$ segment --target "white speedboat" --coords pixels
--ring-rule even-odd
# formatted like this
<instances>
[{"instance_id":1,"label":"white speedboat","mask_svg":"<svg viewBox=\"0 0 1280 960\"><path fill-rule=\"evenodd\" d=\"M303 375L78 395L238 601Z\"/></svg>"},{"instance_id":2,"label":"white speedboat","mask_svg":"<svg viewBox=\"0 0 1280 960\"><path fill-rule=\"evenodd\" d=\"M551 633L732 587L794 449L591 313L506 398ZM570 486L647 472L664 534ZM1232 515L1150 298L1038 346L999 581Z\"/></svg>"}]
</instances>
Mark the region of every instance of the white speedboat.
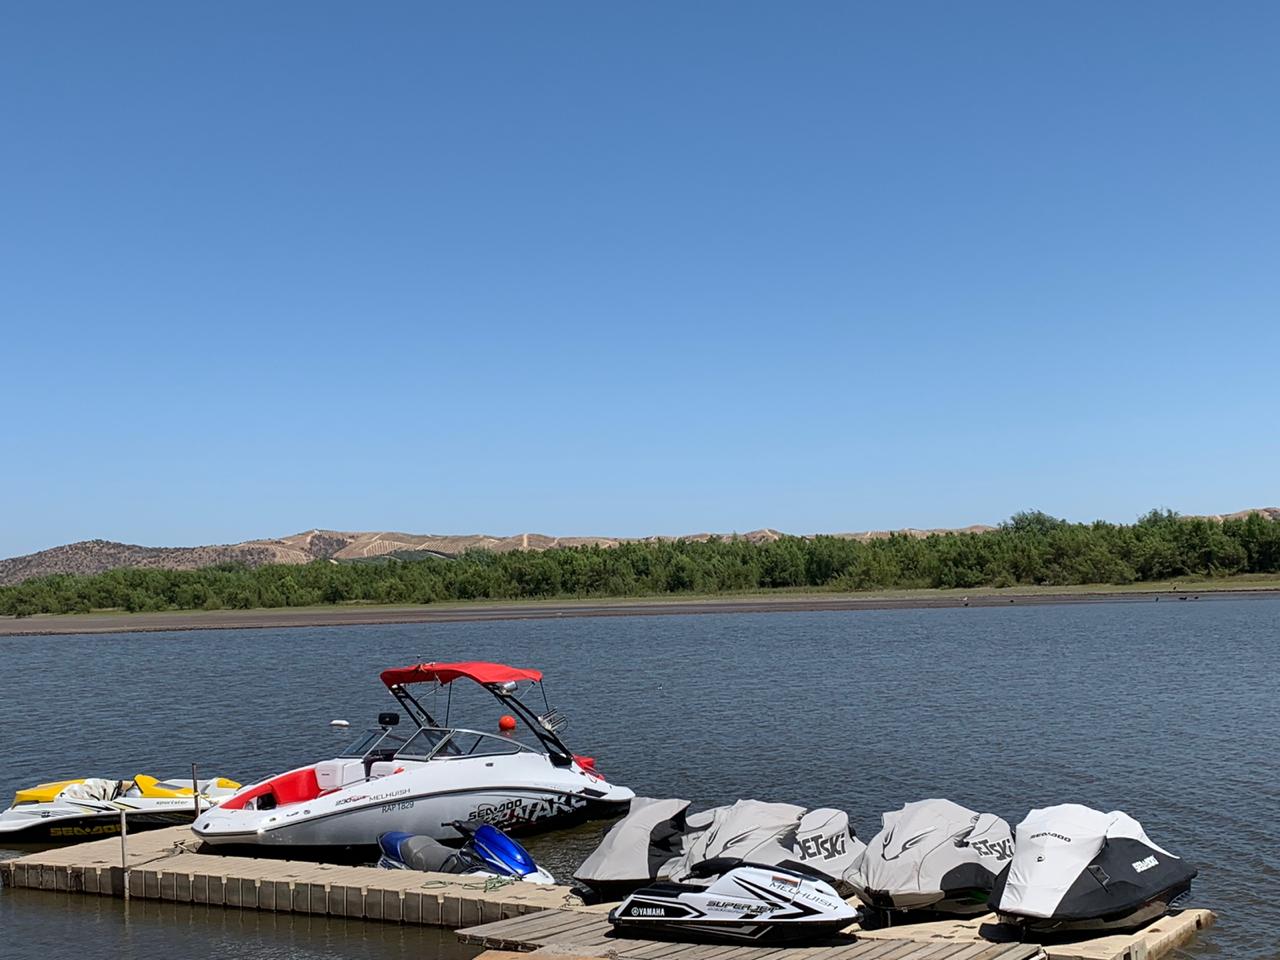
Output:
<instances>
[{"instance_id":1,"label":"white speedboat","mask_svg":"<svg viewBox=\"0 0 1280 960\"><path fill-rule=\"evenodd\" d=\"M174 778L163 780L140 774L129 780L85 778L46 783L16 792L13 805L0 815L0 847L11 844L47 846L81 841L119 834L121 812L125 814L128 831L137 831L190 823L197 815L191 779ZM202 811L240 790L240 783L219 777L197 781Z\"/></svg>"},{"instance_id":2,"label":"white speedboat","mask_svg":"<svg viewBox=\"0 0 1280 960\"><path fill-rule=\"evenodd\" d=\"M632 790L607 782L596 769L593 758L574 755L558 736L567 721L547 704L540 671L484 662L428 663L383 671L381 679L417 727L402 733L399 713L380 714L379 727L366 733L337 757L286 772L244 789L193 823L194 833L208 844L273 849L288 856L337 858L359 852L376 854L378 836L391 830L456 841L455 821L483 821L515 833L560 826L590 818L625 814L634 795ZM440 689L462 678L479 684L523 723L538 745L532 746L507 735L457 728L436 721L409 688L424 683ZM520 698L535 687L541 691L545 711L539 715Z\"/></svg>"}]
</instances>

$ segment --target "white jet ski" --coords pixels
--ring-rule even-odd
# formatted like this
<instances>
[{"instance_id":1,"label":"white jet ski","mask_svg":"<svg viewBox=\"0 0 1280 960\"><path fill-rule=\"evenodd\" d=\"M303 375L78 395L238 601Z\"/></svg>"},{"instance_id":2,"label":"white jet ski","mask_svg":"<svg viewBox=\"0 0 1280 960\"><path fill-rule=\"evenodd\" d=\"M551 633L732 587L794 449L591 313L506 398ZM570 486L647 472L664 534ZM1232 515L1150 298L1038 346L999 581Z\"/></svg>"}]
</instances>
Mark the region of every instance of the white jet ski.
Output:
<instances>
[{"instance_id":1,"label":"white jet ski","mask_svg":"<svg viewBox=\"0 0 1280 960\"><path fill-rule=\"evenodd\" d=\"M764 864L752 864L726 857L696 864L687 883L659 882L636 891L608 915L618 933L682 941L760 944L793 943L831 938L857 919L857 911L843 900L831 886L814 873Z\"/></svg>"},{"instance_id":2,"label":"white jet ski","mask_svg":"<svg viewBox=\"0 0 1280 960\"><path fill-rule=\"evenodd\" d=\"M376 855L378 836L392 830L446 840L455 838L454 821L483 821L513 833L556 827L594 817L612 817L625 813L634 795L630 789L607 782L595 768L594 759L572 754L557 734L567 721L548 705L540 715L522 701L521 693L542 685L542 672L483 662L427 663L384 671L380 678L417 726L409 735L399 732L399 713L380 714L380 727L362 736L339 756L283 773L244 789L195 822L192 830L207 844L268 850L292 857L339 859L366 853ZM527 727L539 745L535 748L508 736L452 727L438 722L408 688L422 682L443 687L462 678L482 686Z\"/></svg>"},{"instance_id":3,"label":"white jet ski","mask_svg":"<svg viewBox=\"0 0 1280 960\"><path fill-rule=\"evenodd\" d=\"M52 782L17 791L13 805L0 815L0 845L47 846L70 843L120 834L120 814L125 813L127 829L131 832L190 823L197 814L191 779L172 778L163 780L140 774L129 780L84 778ZM200 796L200 809L204 810L233 795L242 785L234 781L219 777L196 781Z\"/></svg>"}]
</instances>

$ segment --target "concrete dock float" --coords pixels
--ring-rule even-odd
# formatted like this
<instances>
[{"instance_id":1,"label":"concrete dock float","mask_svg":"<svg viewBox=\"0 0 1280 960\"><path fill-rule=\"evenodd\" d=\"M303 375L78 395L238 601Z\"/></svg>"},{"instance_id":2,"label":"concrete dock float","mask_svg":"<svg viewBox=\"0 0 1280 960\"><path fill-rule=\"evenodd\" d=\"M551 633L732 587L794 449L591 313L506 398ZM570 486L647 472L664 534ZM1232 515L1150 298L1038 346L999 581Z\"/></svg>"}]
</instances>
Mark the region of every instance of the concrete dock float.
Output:
<instances>
[{"instance_id":1,"label":"concrete dock float","mask_svg":"<svg viewBox=\"0 0 1280 960\"><path fill-rule=\"evenodd\" d=\"M201 852L188 827L172 827L128 836L127 883L129 897L272 911L325 915L445 927L453 929L565 906L572 894L567 886L494 881L455 875L219 855ZM8 886L122 897L127 889L119 836L114 838L47 850L0 863L0 882Z\"/></svg>"}]
</instances>

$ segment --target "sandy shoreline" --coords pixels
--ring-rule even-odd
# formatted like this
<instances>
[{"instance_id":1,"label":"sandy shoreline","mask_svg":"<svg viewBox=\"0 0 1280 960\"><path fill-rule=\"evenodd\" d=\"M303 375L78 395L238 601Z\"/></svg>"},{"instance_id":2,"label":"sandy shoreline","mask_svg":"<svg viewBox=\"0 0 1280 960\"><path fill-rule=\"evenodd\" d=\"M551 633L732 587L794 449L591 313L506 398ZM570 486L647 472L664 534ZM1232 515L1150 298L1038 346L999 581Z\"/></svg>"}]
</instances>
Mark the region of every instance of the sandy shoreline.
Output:
<instances>
[{"instance_id":1,"label":"sandy shoreline","mask_svg":"<svg viewBox=\"0 0 1280 960\"><path fill-rule=\"evenodd\" d=\"M1188 587L1177 590L1075 591L1056 593L953 593L910 596L796 595L689 599L581 600L397 606L347 606L240 610L40 615L24 618L0 618L0 636L98 634L107 633L367 625L617 616L640 616L916 609L1121 602L1202 601L1218 599L1253 599L1280 596L1280 588L1217 589Z\"/></svg>"}]
</instances>

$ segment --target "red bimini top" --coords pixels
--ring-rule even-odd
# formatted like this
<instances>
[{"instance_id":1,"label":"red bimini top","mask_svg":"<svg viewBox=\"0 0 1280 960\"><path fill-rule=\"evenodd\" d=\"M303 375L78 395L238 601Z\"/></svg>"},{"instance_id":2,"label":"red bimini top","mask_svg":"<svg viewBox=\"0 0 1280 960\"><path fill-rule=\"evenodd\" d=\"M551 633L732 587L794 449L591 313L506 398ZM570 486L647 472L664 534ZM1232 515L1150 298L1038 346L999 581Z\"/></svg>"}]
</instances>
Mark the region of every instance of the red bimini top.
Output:
<instances>
[{"instance_id":1,"label":"red bimini top","mask_svg":"<svg viewBox=\"0 0 1280 960\"><path fill-rule=\"evenodd\" d=\"M475 661L451 663L425 663L399 668L384 670L379 676L387 687L412 683L437 681L445 685L459 678L466 678L481 684L489 684L523 680L542 681L542 671L517 668L502 664Z\"/></svg>"}]
</instances>

